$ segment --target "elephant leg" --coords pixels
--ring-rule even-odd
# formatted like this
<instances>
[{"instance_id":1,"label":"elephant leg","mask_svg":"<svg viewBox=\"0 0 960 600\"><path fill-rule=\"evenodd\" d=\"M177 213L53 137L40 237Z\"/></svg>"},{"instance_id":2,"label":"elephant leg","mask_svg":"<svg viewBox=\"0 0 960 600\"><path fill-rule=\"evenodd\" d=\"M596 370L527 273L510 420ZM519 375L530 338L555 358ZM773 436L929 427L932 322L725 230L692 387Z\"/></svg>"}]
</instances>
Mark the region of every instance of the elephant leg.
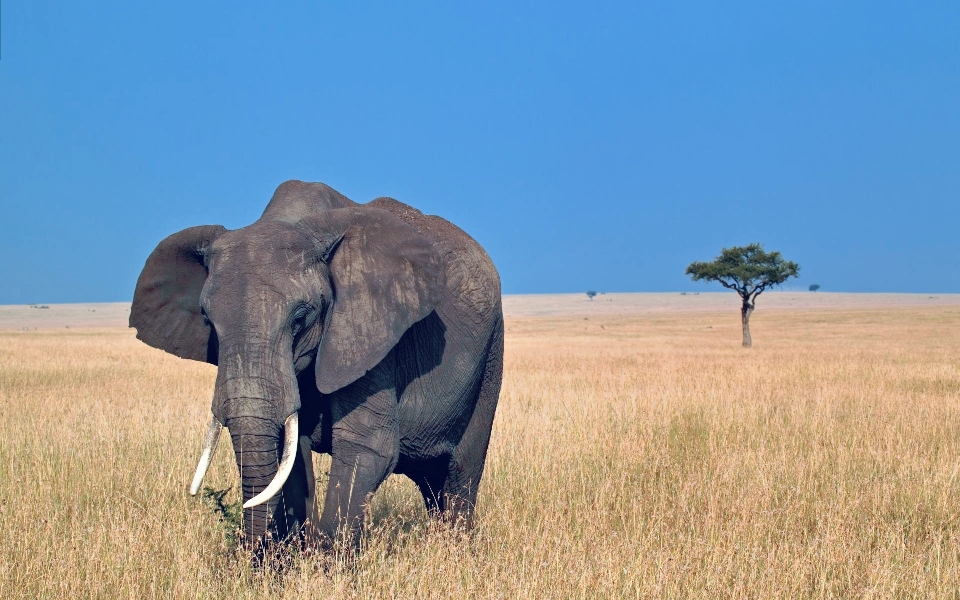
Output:
<instances>
[{"instance_id":1,"label":"elephant leg","mask_svg":"<svg viewBox=\"0 0 960 600\"><path fill-rule=\"evenodd\" d=\"M299 533L305 540L315 536L315 529L318 518L315 497L315 487L316 481L313 467L312 452L312 443L309 436L301 436L299 442L299 452L294 466L295 472L302 473L302 477L297 477L292 483L290 478L284 487L285 497L290 497L291 501L284 507L291 533ZM287 494L287 488L290 484L294 487L293 494Z\"/></svg>"},{"instance_id":2,"label":"elephant leg","mask_svg":"<svg viewBox=\"0 0 960 600\"><path fill-rule=\"evenodd\" d=\"M479 483L483 473L488 446L502 381L503 333L503 323L501 319L494 328L488 344L487 355L478 391L475 408L464 434L455 449L449 463L443 489L446 502L444 517L454 524L461 523L468 528L472 527L472 521Z\"/></svg>"},{"instance_id":3,"label":"elephant leg","mask_svg":"<svg viewBox=\"0 0 960 600\"><path fill-rule=\"evenodd\" d=\"M318 526L319 532L329 541L336 540L338 535L345 535L353 547L358 543L365 509L370 497L396 466L399 456L399 415L395 390L391 388L381 389L371 393L356 393L362 390L348 388L350 393L346 399L338 399L334 407L330 477L323 509ZM360 387L370 382L365 379L355 383L350 388ZM350 398L360 398L356 402Z\"/></svg>"},{"instance_id":4,"label":"elephant leg","mask_svg":"<svg viewBox=\"0 0 960 600\"><path fill-rule=\"evenodd\" d=\"M315 480L312 459L311 441L309 437L301 436L299 449L290 474L277 496L268 520L264 539L255 541L253 547L253 565L258 568L284 555L275 542L291 542L299 544L316 537L314 526L316 522L315 491ZM273 565L278 567L280 562Z\"/></svg>"},{"instance_id":5,"label":"elephant leg","mask_svg":"<svg viewBox=\"0 0 960 600\"><path fill-rule=\"evenodd\" d=\"M273 514L272 537L277 540L283 540L297 534L304 534L303 527L316 522L315 491L315 479L312 461L311 441L309 437L301 436L299 448L291 474L283 486Z\"/></svg>"},{"instance_id":6,"label":"elephant leg","mask_svg":"<svg viewBox=\"0 0 960 600\"><path fill-rule=\"evenodd\" d=\"M428 512L434 515L439 515L446 510L446 497L444 491L444 486L448 473L449 456L445 455L420 465L407 476L416 484L423 498Z\"/></svg>"}]
</instances>

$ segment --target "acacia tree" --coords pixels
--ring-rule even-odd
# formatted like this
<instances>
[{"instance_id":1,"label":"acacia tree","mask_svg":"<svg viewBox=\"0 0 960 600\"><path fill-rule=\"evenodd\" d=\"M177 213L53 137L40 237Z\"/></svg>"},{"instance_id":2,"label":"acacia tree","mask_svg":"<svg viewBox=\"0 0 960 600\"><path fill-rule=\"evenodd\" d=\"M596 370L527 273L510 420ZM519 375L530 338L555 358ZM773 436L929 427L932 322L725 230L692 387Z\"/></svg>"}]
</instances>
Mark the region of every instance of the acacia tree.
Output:
<instances>
[{"instance_id":1,"label":"acacia tree","mask_svg":"<svg viewBox=\"0 0 960 600\"><path fill-rule=\"evenodd\" d=\"M755 307L755 298L768 288L780 285L791 277L797 277L800 268L797 263L784 260L779 252L765 252L761 244L756 243L741 247L723 248L720 255L713 262L693 262L684 271L695 281L715 281L739 294L742 301L741 311L743 338L743 347L750 347L752 343L749 327L749 318Z\"/></svg>"}]
</instances>

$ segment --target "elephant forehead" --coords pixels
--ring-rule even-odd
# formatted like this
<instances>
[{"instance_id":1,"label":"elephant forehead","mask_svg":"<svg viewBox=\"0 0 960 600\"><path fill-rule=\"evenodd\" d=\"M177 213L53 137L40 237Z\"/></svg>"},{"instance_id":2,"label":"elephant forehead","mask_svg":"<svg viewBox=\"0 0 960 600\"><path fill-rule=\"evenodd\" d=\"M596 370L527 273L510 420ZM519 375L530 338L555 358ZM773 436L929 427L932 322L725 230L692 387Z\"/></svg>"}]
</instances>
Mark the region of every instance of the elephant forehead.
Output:
<instances>
[{"instance_id":1,"label":"elephant forehead","mask_svg":"<svg viewBox=\"0 0 960 600\"><path fill-rule=\"evenodd\" d=\"M249 266L262 265L271 268L299 269L316 262L317 258L312 241L291 226L283 223L266 222L229 232L217 239L211 250L211 262L218 265L235 267L241 264Z\"/></svg>"}]
</instances>

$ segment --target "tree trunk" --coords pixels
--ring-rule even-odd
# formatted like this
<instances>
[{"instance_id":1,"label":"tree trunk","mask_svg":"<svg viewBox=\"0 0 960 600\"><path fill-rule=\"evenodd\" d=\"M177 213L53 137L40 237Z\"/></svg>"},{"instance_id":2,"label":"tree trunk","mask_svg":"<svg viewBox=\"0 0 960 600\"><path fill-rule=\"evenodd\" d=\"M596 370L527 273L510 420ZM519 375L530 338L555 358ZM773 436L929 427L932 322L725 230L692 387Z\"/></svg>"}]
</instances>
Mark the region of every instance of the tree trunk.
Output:
<instances>
[{"instance_id":1,"label":"tree trunk","mask_svg":"<svg viewBox=\"0 0 960 600\"><path fill-rule=\"evenodd\" d=\"M743 347L752 347L752 341L749 326L749 318L754 309L754 305L747 300L744 300L741 308L742 324L743 341L742 343Z\"/></svg>"}]
</instances>

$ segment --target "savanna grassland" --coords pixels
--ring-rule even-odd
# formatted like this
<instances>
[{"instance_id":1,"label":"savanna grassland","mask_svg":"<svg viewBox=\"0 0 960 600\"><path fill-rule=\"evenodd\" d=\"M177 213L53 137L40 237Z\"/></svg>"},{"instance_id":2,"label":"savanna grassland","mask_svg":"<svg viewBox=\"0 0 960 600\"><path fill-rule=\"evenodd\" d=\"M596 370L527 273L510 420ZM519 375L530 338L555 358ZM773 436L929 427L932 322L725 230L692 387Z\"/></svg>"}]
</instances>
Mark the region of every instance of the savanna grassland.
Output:
<instances>
[{"instance_id":1,"label":"savanna grassland","mask_svg":"<svg viewBox=\"0 0 960 600\"><path fill-rule=\"evenodd\" d=\"M960 598L960 304L780 308L765 311L762 297L752 321L755 348L740 348L739 316L733 297L729 309L600 313L508 318L504 385L472 535L433 526L412 483L393 475L372 500L368 532L358 557L300 557L282 577L252 573L211 506L187 494L209 413L215 367L177 359L147 347L122 328L0 331L0 598L252 598L256 597L437 598L910 598ZM206 482L215 489L235 488L238 477L226 435ZM321 480L327 463L316 457Z\"/></svg>"}]
</instances>

